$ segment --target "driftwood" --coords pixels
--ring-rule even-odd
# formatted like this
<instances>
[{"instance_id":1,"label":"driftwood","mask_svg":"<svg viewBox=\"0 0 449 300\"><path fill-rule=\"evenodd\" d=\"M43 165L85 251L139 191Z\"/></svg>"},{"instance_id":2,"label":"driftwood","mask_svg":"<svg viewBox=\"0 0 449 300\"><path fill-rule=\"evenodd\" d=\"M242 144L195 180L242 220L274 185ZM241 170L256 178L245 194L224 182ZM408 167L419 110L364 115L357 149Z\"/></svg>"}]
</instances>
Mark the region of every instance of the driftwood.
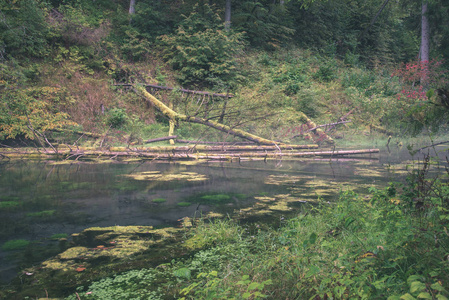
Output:
<instances>
[{"instance_id":1,"label":"driftwood","mask_svg":"<svg viewBox=\"0 0 449 300\"><path fill-rule=\"evenodd\" d=\"M166 90L176 90L189 94L194 94L207 96L218 97L227 98L231 98L235 96L232 94L224 94L201 91L190 90L181 88L180 89L171 87L161 86L150 84L143 84L143 85L147 90L151 89ZM134 87L134 85L132 84L115 84L115 86Z\"/></svg>"}]
</instances>

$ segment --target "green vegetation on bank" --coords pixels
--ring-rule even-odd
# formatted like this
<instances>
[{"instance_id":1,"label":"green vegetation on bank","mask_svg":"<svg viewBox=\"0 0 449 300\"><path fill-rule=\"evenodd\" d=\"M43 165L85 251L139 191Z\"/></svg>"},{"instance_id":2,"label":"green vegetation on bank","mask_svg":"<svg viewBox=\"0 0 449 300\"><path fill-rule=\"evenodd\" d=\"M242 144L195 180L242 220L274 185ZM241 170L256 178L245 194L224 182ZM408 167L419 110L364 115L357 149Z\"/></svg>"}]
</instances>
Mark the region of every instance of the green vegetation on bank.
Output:
<instances>
[{"instance_id":1,"label":"green vegetation on bank","mask_svg":"<svg viewBox=\"0 0 449 300\"><path fill-rule=\"evenodd\" d=\"M449 235L448 231L449 213L447 174L430 175L427 162L409 176L406 184L392 183L389 187L380 190L371 188L369 198L349 191L342 191L338 200L311 207L293 219L282 220L279 229L260 224L239 224L229 219L221 219L210 222L201 222L186 232L183 246L193 251L191 257L179 259L151 268L125 272L79 287L76 294L68 299L109 299L110 295L128 299L165 299L172 296L179 299L389 299L448 299L449 295Z\"/></svg>"},{"instance_id":2,"label":"green vegetation on bank","mask_svg":"<svg viewBox=\"0 0 449 300\"><path fill-rule=\"evenodd\" d=\"M309 138L304 132L298 113L304 113L318 124L334 123L343 119L352 121L334 128L330 135L342 138L344 131L354 135L367 134L376 130L388 135L420 132L423 128L434 130L444 129L448 111L446 62L447 54L444 37L448 30L445 12L449 7L442 1L435 1L428 5L433 36L431 43L433 61L425 63L416 62L420 34L415 24L421 20L421 8L415 3L390 2L388 7L379 14L374 27L367 25L384 1L302 1L232 1L231 30L224 27L224 1L137 1L134 14L129 13L129 1L102 1L25 0L0 3L1 20L0 25L0 139L26 138L25 143L39 147L54 143L83 144L87 146L106 146L140 144L146 139L168 135L168 120L131 90L112 85L116 83L147 83L235 94L228 102L218 98L193 97L176 90L172 92L158 92L158 97L186 115L200 115L269 139L295 143ZM180 138L193 139L223 140L226 136L198 124L176 124L175 134Z\"/></svg>"}]
</instances>

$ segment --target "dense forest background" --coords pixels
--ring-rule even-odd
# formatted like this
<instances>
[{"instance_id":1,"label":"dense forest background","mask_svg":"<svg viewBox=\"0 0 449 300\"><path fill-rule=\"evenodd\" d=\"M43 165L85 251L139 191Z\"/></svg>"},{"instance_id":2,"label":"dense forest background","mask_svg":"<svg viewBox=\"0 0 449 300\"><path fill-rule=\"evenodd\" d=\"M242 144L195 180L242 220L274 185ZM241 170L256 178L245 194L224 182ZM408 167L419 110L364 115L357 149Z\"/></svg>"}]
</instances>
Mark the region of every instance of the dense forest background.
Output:
<instances>
[{"instance_id":1,"label":"dense forest background","mask_svg":"<svg viewBox=\"0 0 449 300\"><path fill-rule=\"evenodd\" d=\"M376 130L389 134L417 133L426 128L433 130L441 129L447 118L447 59L449 55L449 3L442 0L422 1L382 0L365 1L353 0L323 1L247 1L79 0L5 0L0 3L0 138L40 140L51 134L53 139L68 139L67 131L58 137L55 132L63 129L102 133L107 131L114 137L109 143L138 143L143 138L167 135L167 120L133 92L114 85L118 83L146 83L235 94L226 104L222 99L193 99L177 91L157 94L160 98L187 114L201 113L226 123L272 139L283 140L298 134L294 129L300 122L296 116L299 111L320 123L333 123L345 116L353 122L345 127L361 132ZM178 126L177 134L184 137L207 134L193 125ZM259 126L262 118L265 126Z\"/></svg>"}]
</instances>

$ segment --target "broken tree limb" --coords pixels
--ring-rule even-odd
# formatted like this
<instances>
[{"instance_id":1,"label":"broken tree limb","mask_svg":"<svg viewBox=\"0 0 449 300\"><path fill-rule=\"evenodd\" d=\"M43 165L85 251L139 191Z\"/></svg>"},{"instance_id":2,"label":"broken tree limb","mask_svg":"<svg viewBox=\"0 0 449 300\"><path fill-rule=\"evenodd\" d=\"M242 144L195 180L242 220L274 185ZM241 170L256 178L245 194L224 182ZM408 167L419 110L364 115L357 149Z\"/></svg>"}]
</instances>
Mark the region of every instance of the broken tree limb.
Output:
<instances>
[{"instance_id":1,"label":"broken tree limb","mask_svg":"<svg viewBox=\"0 0 449 300\"><path fill-rule=\"evenodd\" d=\"M146 90L143 86L135 86L135 90L143 96L155 106L159 110L167 117L172 120L181 121L200 124L205 125L223 132L228 133L241 138L254 142L258 144L267 145L272 145L277 144L277 142L266 139L260 137L239 129L235 129L228 126L209 119L206 119L192 116L188 116L176 112L172 109L168 107L162 102L148 92Z\"/></svg>"},{"instance_id":2,"label":"broken tree limb","mask_svg":"<svg viewBox=\"0 0 449 300\"><path fill-rule=\"evenodd\" d=\"M316 143L320 144L325 143L332 145L335 143L333 139L322 130L318 128L316 124L303 113L301 112L297 112L299 116L299 121L305 125L305 130L301 129L302 132L300 134L295 136L296 137L301 135L308 136L313 139ZM311 131L311 129L313 129L316 128L315 130Z\"/></svg>"},{"instance_id":3,"label":"broken tree limb","mask_svg":"<svg viewBox=\"0 0 449 300\"><path fill-rule=\"evenodd\" d=\"M172 135L172 136L163 137L151 139L144 141L144 143L151 143L161 141L176 139L177 137L176 135Z\"/></svg>"},{"instance_id":4,"label":"broken tree limb","mask_svg":"<svg viewBox=\"0 0 449 300\"><path fill-rule=\"evenodd\" d=\"M294 138L303 135L305 133L311 132L314 131L319 128L333 126L341 124L343 124L348 123L353 121L347 120L349 121L342 121L331 123L319 125L313 128L309 129L303 133L298 134L291 137L292 138Z\"/></svg>"},{"instance_id":5,"label":"broken tree limb","mask_svg":"<svg viewBox=\"0 0 449 300\"><path fill-rule=\"evenodd\" d=\"M150 84L145 84L143 85L146 89L151 88L151 89L170 90L178 90L184 93L191 94L195 94L209 96L227 98L231 98L235 96L232 94L224 94L201 91L190 90L181 88L180 89L171 87L161 86ZM132 84L114 84L114 86L134 87L134 85Z\"/></svg>"}]
</instances>

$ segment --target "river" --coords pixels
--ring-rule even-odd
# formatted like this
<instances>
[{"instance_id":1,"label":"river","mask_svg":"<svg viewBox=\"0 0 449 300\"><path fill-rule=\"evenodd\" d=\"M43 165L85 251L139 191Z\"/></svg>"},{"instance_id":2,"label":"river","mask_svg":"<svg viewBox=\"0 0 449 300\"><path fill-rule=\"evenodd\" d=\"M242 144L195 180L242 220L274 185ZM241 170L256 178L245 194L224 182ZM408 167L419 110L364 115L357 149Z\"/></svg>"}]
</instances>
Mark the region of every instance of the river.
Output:
<instances>
[{"instance_id":1,"label":"river","mask_svg":"<svg viewBox=\"0 0 449 300\"><path fill-rule=\"evenodd\" d=\"M406 175L405 166L412 158L415 163L423 157L418 154L412 157L407 150L396 148L388 152L386 148L378 154L362 158L318 159L224 162L206 162L188 161L162 162L158 161L126 162L107 161L100 163L85 161L58 162L52 161L4 161L0 163L0 246L0 279L4 284L16 276L22 267L39 262L58 253L58 240L62 237L70 238L71 234L80 232L89 227L122 226L134 225L162 227L176 226L183 217L197 217L210 215L246 218L257 216L257 211L263 210L266 215L281 217L293 215L303 204L335 200L339 191L352 190L362 194L371 186L382 187L393 181L399 180ZM7 249L4 244L13 240L23 240L31 243L24 249ZM264 199L269 199L270 205L261 205ZM283 197L290 200L282 202Z\"/></svg>"}]
</instances>

